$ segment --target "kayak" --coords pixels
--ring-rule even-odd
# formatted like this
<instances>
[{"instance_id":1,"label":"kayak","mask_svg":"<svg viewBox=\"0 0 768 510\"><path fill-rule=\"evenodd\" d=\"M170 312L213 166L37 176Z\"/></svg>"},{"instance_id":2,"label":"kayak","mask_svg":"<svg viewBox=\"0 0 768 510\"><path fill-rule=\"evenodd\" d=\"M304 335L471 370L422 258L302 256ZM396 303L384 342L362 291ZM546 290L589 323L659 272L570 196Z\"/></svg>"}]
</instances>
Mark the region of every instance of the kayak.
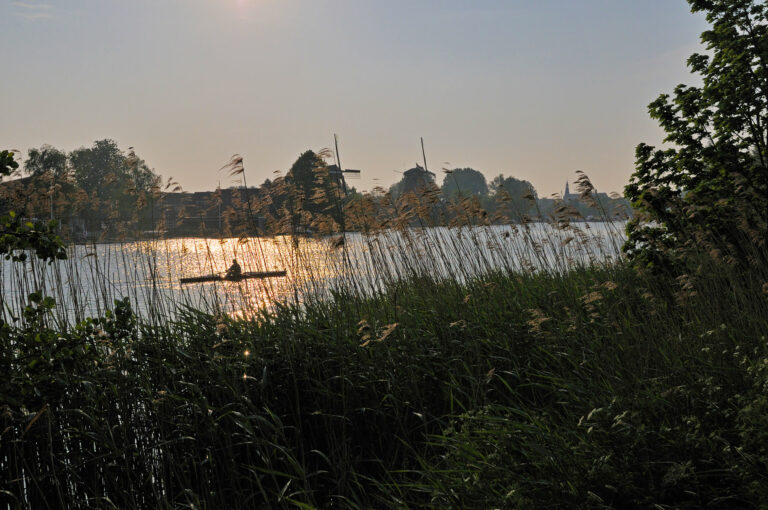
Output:
<instances>
[{"instance_id":1,"label":"kayak","mask_svg":"<svg viewBox=\"0 0 768 510\"><path fill-rule=\"evenodd\" d=\"M282 270L280 271L250 272L244 272L237 278L228 278L224 276L216 274L207 275L195 277L181 278L180 281L181 284L220 281L239 281L244 279L278 277L286 276L286 270Z\"/></svg>"}]
</instances>

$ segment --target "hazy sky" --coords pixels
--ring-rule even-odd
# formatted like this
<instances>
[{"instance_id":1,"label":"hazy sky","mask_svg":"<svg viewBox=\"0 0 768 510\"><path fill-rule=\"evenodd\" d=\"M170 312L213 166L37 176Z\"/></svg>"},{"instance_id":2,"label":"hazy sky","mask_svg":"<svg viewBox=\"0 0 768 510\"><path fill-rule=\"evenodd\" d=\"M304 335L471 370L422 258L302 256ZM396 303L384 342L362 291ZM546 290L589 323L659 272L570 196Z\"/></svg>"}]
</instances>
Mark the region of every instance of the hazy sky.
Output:
<instances>
[{"instance_id":1,"label":"hazy sky","mask_svg":"<svg viewBox=\"0 0 768 510\"><path fill-rule=\"evenodd\" d=\"M68 151L103 138L113 138L124 149L131 146L160 174L174 177L188 191L231 185L230 178L218 170L235 152L244 155L248 184L259 184L278 170L285 172L302 151L331 146L333 133L339 133L343 166L363 170L363 178L349 183L363 189L392 184L421 157L419 137L424 137L429 165L442 183L441 166L474 167L490 178L501 173L532 181L542 197L559 191L577 169L587 172L601 191L621 191L633 170L635 144L641 142L660 143L661 133L645 108L659 93L670 91L678 83L696 81L685 69L685 58L698 48L699 34L707 27L702 16L693 16L683 0L0 0L0 61L4 66L0 89L0 147L22 150L48 143Z\"/></svg>"}]
</instances>

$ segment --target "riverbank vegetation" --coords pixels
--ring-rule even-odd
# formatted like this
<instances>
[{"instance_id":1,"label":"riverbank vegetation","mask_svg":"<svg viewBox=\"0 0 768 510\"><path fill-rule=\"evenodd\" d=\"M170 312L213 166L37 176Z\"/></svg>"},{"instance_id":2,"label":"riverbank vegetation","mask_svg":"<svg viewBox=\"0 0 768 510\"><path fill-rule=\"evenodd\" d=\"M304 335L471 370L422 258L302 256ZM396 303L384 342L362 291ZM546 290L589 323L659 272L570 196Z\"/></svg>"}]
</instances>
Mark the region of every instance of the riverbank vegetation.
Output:
<instances>
[{"instance_id":1,"label":"riverbank vegetation","mask_svg":"<svg viewBox=\"0 0 768 510\"><path fill-rule=\"evenodd\" d=\"M681 87L650 105L675 148L637 147L637 169L626 191L638 213L628 225L623 257L591 257L586 224L574 225L574 209L561 202L553 213L550 239L536 235L523 214L507 232L491 229L494 221L471 195L447 203L428 185L415 194L400 190L343 201L331 167L311 163L320 156L305 155L310 172L295 170L274 184L275 196L246 196L246 205L264 203L264 229L296 235L295 250L309 230L337 233L328 245L350 268L345 230L357 231L375 247L377 236L399 231L408 262L395 273L386 273L388 252L372 250L365 270L379 277L376 289L362 293L348 272L320 298L286 299L234 316L168 302L173 312L148 319L136 313L129 299L118 300L100 317L65 323L52 314L56 301L36 291L0 328L0 503L7 508L762 508L768 498L768 264L765 241L768 236L768 149L764 125L768 7L749 0L688 0L694 11L705 11L713 28L703 35L709 55L693 55L688 64L703 78L701 87ZM19 262L32 250L44 261L60 257L62 245L49 226L21 222L4 218L0 253ZM407 236L433 237L436 216L449 219L448 244L417 247ZM593 203L610 232L615 227L586 176L579 176L580 199ZM236 176L244 171L242 159L233 159L230 169ZM14 166L12 155L2 153L4 173ZM455 274L456 265L486 270ZM499 256L520 265L495 264ZM423 178L425 167L406 177Z\"/></svg>"},{"instance_id":2,"label":"riverbank vegetation","mask_svg":"<svg viewBox=\"0 0 768 510\"><path fill-rule=\"evenodd\" d=\"M702 276L678 285L625 268L581 269L562 276L491 274L465 285L426 279L393 285L387 294L367 299L336 297L334 301L282 307L244 321L189 310L161 327L138 323L124 301L104 318L86 321L67 331L45 326L46 300L34 296L24 316L28 326L2 328L3 409L0 466L4 475L0 498L12 507L188 508L362 508L687 507L750 508L765 500L767 451L765 444L768 302L762 279L725 271L712 261Z\"/></svg>"},{"instance_id":3,"label":"riverbank vegetation","mask_svg":"<svg viewBox=\"0 0 768 510\"><path fill-rule=\"evenodd\" d=\"M67 305L34 292L22 310L0 327L0 369L3 373L0 425L0 501L8 507L51 508L352 508L701 507L756 507L765 497L765 371L768 304L766 267L715 255L705 243L686 255L694 270L687 273L606 257L613 251L593 252L581 227L561 220L546 239L524 225L507 236L499 231L485 250L469 227L449 233L451 242L439 246L436 231L422 231L423 246L408 240L406 225L398 250L414 250L396 273L385 273L386 251L366 267L386 278L383 289L367 294L356 291L352 272L326 298L282 302L238 317L166 303L165 316L138 316L128 299L117 301L104 316L68 324L57 319L56 308ZM491 269L499 253L510 258L530 256L539 269ZM541 246L554 246L569 261L542 255ZM346 245L333 242L327 249L343 255ZM42 244L59 245L56 237L39 237ZM459 258L463 273L450 273ZM472 276L469 266L489 268Z\"/></svg>"}]
</instances>

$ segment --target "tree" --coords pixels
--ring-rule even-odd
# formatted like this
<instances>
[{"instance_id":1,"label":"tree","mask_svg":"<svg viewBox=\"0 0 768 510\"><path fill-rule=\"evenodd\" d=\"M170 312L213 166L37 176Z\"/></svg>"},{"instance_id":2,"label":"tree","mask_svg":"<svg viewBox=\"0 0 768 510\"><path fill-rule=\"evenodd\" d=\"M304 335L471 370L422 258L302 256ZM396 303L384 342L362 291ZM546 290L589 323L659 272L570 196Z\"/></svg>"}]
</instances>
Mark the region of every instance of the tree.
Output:
<instances>
[{"instance_id":1,"label":"tree","mask_svg":"<svg viewBox=\"0 0 768 510\"><path fill-rule=\"evenodd\" d=\"M712 28L701 35L709 55L695 54L688 59L688 67L703 80L701 86L678 85L672 95L663 94L648 106L650 114L662 127L672 148L658 149L642 143L636 148L636 170L624 192L640 213L628 226L628 239L624 251L639 265L656 268L684 267L691 259L690 255L703 250L741 264L765 262L768 213L768 11L764 2L752 0L688 0L693 12L704 12Z\"/></svg>"},{"instance_id":2,"label":"tree","mask_svg":"<svg viewBox=\"0 0 768 510\"><path fill-rule=\"evenodd\" d=\"M286 175L285 180L285 204L290 215L293 233L309 229L313 231L328 232L337 231L341 223L342 205L344 198L344 193L339 178L331 174L325 160L331 153L327 150L323 150L318 153L308 150L301 154Z\"/></svg>"},{"instance_id":3,"label":"tree","mask_svg":"<svg viewBox=\"0 0 768 510\"><path fill-rule=\"evenodd\" d=\"M286 176L286 181L293 185L302 196L302 204L306 210L316 211L318 207L312 200L315 192L322 183L323 172L326 168L326 164L324 160L312 150L308 150L300 155L289 170Z\"/></svg>"},{"instance_id":4,"label":"tree","mask_svg":"<svg viewBox=\"0 0 768 510\"><path fill-rule=\"evenodd\" d=\"M55 179L59 179L65 176L67 171L67 155L62 151L50 145L44 145L38 148L29 149L28 153L28 157L24 165L26 173L34 177L51 176Z\"/></svg>"},{"instance_id":5,"label":"tree","mask_svg":"<svg viewBox=\"0 0 768 510\"><path fill-rule=\"evenodd\" d=\"M91 148L82 147L71 152L69 156L77 184L83 189L101 199L108 199L113 193L115 187L120 186L125 174L125 157L113 140L104 139L95 142Z\"/></svg>"},{"instance_id":6,"label":"tree","mask_svg":"<svg viewBox=\"0 0 768 510\"><path fill-rule=\"evenodd\" d=\"M460 196L466 197L470 196L483 197L488 194L488 187L485 176L480 172L471 168L459 168L447 172L444 178L441 190L445 199L454 199Z\"/></svg>"},{"instance_id":7,"label":"tree","mask_svg":"<svg viewBox=\"0 0 768 510\"><path fill-rule=\"evenodd\" d=\"M75 187L69 170L68 157L66 153L50 145L45 144L39 148L29 149L27 159L24 164L25 172L32 177L28 190L28 197L32 202L32 210L38 214L45 215L43 211L49 210L52 218L72 214L77 208L76 200L68 200L75 196Z\"/></svg>"},{"instance_id":8,"label":"tree","mask_svg":"<svg viewBox=\"0 0 768 510\"><path fill-rule=\"evenodd\" d=\"M6 260L23 261L27 258L26 250L33 250L38 257L45 260L65 259L66 255L61 239L55 233L56 222L45 223L25 221L12 212L5 216L0 216L0 253ZM0 153L0 178L9 175L18 168L18 164L14 159L14 153L3 149Z\"/></svg>"},{"instance_id":9,"label":"tree","mask_svg":"<svg viewBox=\"0 0 768 510\"><path fill-rule=\"evenodd\" d=\"M519 179L512 177L504 177L501 173L491 181L490 188L492 195L491 200L486 205L486 209L493 210L503 217L507 217L517 222L535 214L538 197L535 189L529 181Z\"/></svg>"},{"instance_id":10,"label":"tree","mask_svg":"<svg viewBox=\"0 0 768 510\"><path fill-rule=\"evenodd\" d=\"M153 218L155 203L161 199L162 179L140 158L136 154L133 148L129 148L128 154L125 160L128 189L121 196L122 201L131 210L131 219L140 223L143 229L155 230ZM174 184L170 179L167 188Z\"/></svg>"},{"instance_id":11,"label":"tree","mask_svg":"<svg viewBox=\"0 0 768 510\"><path fill-rule=\"evenodd\" d=\"M124 222L137 220L144 209L153 205L152 198L160 188L160 178L130 148L126 157L113 140L104 139L94 142L93 147L76 149L69 154L70 165L77 185L88 194L89 199L85 208L92 222L99 223L106 219Z\"/></svg>"},{"instance_id":12,"label":"tree","mask_svg":"<svg viewBox=\"0 0 768 510\"><path fill-rule=\"evenodd\" d=\"M519 179L512 177L504 177L501 173L491 181L490 189L494 194L498 194L505 192L515 199L521 199L529 196L536 198L537 196L536 191L532 184L528 181Z\"/></svg>"}]
</instances>

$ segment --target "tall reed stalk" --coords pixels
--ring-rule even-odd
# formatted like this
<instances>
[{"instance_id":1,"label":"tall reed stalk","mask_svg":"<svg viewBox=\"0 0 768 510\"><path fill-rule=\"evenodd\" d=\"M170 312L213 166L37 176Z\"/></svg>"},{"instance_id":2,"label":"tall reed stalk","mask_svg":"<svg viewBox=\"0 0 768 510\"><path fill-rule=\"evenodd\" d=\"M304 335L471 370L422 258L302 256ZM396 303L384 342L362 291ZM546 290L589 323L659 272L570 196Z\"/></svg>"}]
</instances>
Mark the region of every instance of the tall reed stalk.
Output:
<instances>
[{"instance_id":1,"label":"tall reed stalk","mask_svg":"<svg viewBox=\"0 0 768 510\"><path fill-rule=\"evenodd\" d=\"M439 219L448 209L428 193L399 200L366 197L343 205L349 231L341 251L334 231L311 236L286 236L279 210L266 222L274 228L270 237L190 238L70 246L68 260L53 263L0 264L4 305L0 335L0 370L5 376L0 392L0 508L506 508L757 507L766 498L766 351L768 271L758 266L749 274L702 253L699 272L677 279L628 268L619 250L621 223L584 224L565 211L549 223L497 224L468 203L462 213ZM222 272L234 257L250 271L287 269L285 278L180 286L178 277Z\"/></svg>"}]
</instances>

